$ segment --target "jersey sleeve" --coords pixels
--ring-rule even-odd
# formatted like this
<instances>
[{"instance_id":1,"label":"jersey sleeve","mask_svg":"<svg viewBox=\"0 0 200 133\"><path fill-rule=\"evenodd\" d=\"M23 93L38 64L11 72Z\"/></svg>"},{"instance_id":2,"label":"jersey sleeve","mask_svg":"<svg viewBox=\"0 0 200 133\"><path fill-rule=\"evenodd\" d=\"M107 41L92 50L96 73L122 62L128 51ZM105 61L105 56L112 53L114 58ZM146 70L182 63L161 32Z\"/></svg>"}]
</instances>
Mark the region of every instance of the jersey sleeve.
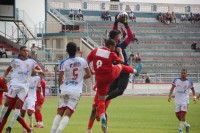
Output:
<instances>
[{"instance_id":1,"label":"jersey sleeve","mask_svg":"<svg viewBox=\"0 0 200 133\"><path fill-rule=\"evenodd\" d=\"M93 49L87 57L87 59L88 63L92 61L93 59L94 52L96 49L94 49L94 50Z\"/></svg>"},{"instance_id":2,"label":"jersey sleeve","mask_svg":"<svg viewBox=\"0 0 200 133\"><path fill-rule=\"evenodd\" d=\"M16 62L15 59L13 59L10 64L10 66L14 68L16 66Z\"/></svg>"},{"instance_id":3,"label":"jersey sleeve","mask_svg":"<svg viewBox=\"0 0 200 133\"><path fill-rule=\"evenodd\" d=\"M66 61L62 61L60 64L60 71L65 71L64 62Z\"/></svg>"},{"instance_id":4,"label":"jersey sleeve","mask_svg":"<svg viewBox=\"0 0 200 133\"><path fill-rule=\"evenodd\" d=\"M33 64L33 68L39 67L38 63L34 60L32 58Z\"/></svg>"},{"instance_id":5,"label":"jersey sleeve","mask_svg":"<svg viewBox=\"0 0 200 133\"><path fill-rule=\"evenodd\" d=\"M193 84L193 83L190 79L189 82L189 87L190 89L194 87Z\"/></svg>"},{"instance_id":6,"label":"jersey sleeve","mask_svg":"<svg viewBox=\"0 0 200 133\"><path fill-rule=\"evenodd\" d=\"M175 78L172 83L172 86L176 87L176 84L177 78Z\"/></svg>"},{"instance_id":7,"label":"jersey sleeve","mask_svg":"<svg viewBox=\"0 0 200 133\"><path fill-rule=\"evenodd\" d=\"M41 87L41 80L39 76L38 78L38 82L37 87Z\"/></svg>"},{"instance_id":8,"label":"jersey sleeve","mask_svg":"<svg viewBox=\"0 0 200 133\"><path fill-rule=\"evenodd\" d=\"M83 58L83 66L84 68L88 68L88 64L86 60Z\"/></svg>"}]
</instances>

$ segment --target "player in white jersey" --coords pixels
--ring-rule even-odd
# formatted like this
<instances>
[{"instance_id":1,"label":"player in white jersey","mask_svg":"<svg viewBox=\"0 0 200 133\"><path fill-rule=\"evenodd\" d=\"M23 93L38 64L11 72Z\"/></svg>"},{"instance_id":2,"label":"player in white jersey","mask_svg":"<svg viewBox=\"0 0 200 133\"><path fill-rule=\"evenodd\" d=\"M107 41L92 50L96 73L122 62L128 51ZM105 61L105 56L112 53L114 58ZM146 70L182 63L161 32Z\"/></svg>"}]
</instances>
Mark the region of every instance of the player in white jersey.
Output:
<instances>
[{"instance_id":1,"label":"player in white jersey","mask_svg":"<svg viewBox=\"0 0 200 133\"><path fill-rule=\"evenodd\" d=\"M36 91L41 91L41 80L40 76L36 76L35 70L34 72L33 70L32 75L29 79L29 83L30 83L29 87L28 94L24 102L21 112L21 116L24 117L25 117L26 110L30 121L30 123L29 124L32 129L33 127L33 115L32 115L35 111L35 104L37 99L36 95Z\"/></svg>"},{"instance_id":2,"label":"player in white jersey","mask_svg":"<svg viewBox=\"0 0 200 133\"><path fill-rule=\"evenodd\" d=\"M28 56L28 51L25 45L20 48L20 56L17 58L12 60L11 64L8 67L2 78L3 78L4 80L11 70L13 70L10 82L10 84L6 99L4 105L2 108L0 118L0 123L1 123L4 116L7 111L8 107L11 103L16 97L16 101L15 110L14 110L10 125L8 126L12 126L19 115L20 114L20 110L26 95L27 95L29 84L28 78L29 78L33 69L35 69L36 72L40 73L44 72L41 69L33 59L29 59ZM9 133L11 129L8 129L7 132Z\"/></svg>"},{"instance_id":3,"label":"player in white jersey","mask_svg":"<svg viewBox=\"0 0 200 133\"><path fill-rule=\"evenodd\" d=\"M67 45L67 49L66 49L69 55L69 58L61 62L60 67L60 71L58 81L60 89L59 88L60 93L58 107L57 111L57 115L55 116L51 130L51 133L61 133L64 128L65 128L79 101L82 92L83 84L83 79L91 78L91 74L89 69L88 64L84 58L78 57L75 56L77 49L76 43L70 42Z\"/></svg>"},{"instance_id":4,"label":"player in white jersey","mask_svg":"<svg viewBox=\"0 0 200 133\"><path fill-rule=\"evenodd\" d=\"M188 109L189 99L190 89L192 92L193 96L193 100L196 104L196 99L195 92L192 81L187 78L187 71L186 69L182 69L181 73L181 77L179 78L175 78L172 84L169 95L168 100L170 103L174 89L175 87L175 110L176 116L180 122L179 133L181 133L183 132L182 129L185 125L186 128L186 132L189 132L190 125L186 122L186 114Z\"/></svg>"}]
</instances>

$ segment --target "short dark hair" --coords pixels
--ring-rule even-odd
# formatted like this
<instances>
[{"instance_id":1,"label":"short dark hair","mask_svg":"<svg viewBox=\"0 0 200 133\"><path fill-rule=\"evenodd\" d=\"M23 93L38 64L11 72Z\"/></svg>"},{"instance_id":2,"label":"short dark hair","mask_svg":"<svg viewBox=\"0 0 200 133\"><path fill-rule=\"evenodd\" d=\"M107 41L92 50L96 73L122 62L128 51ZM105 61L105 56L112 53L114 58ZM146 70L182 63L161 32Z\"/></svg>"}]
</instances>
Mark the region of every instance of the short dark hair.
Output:
<instances>
[{"instance_id":1,"label":"short dark hair","mask_svg":"<svg viewBox=\"0 0 200 133\"><path fill-rule=\"evenodd\" d=\"M66 47L66 50L70 57L71 56L75 56L76 55L77 47L75 43L73 42L69 42Z\"/></svg>"},{"instance_id":2,"label":"short dark hair","mask_svg":"<svg viewBox=\"0 0 200 133\"><path fill-rule=\"evenodd\" d=\"M187 69L184 68L180 71L185 71L187 74Z\"/></svg>"},{"instance_id":3,"label":"short dark hair","mask_svg":"<svg viewBox=\"0 0 200 133\"><path fill-rule=\"evenodd\" d=\"M20 51L22 51L22 49L27 48L26 46L22 46L21 48L20 46Z\"/></svg>"},{"instance_id":4,"label":"short dark hair","mask_svg":"<svg viewBox=\"0 0 200 133\"><path fill-rule=\"evenodd\" d=\"M116 44L116 43L113 39L109 39L107 40L106 41L105 46L107 47L111 46L115 46Z\"/></svg>"},{"instance_id":5,"label":"short dark hair","mask_svg":"<svg viewBox=\"0 0 200 133\"><path fill-rule=\"evenodd\" d=\"M109 38L114 39L117 35L121 34L120 30L111 30L109 33Z\"/></svg>"}]
</instances>

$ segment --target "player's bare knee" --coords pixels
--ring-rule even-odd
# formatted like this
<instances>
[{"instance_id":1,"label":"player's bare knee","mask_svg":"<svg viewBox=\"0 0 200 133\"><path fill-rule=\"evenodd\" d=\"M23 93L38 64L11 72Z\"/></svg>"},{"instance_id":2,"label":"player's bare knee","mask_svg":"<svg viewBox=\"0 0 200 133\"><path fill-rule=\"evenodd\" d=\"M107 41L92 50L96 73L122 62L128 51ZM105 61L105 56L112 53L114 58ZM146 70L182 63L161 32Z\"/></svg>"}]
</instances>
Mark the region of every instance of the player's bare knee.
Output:
<instances>
[{"instance_id":1,"label":"player's bare knee","mask_svg":"<svg viewBox=\"0 0 200 133\"><path fill-rule=\"evenodd\" d=\"M28 116L32 116L32 111L28 110L27 112Z\"/></svg>"}]
</instances>

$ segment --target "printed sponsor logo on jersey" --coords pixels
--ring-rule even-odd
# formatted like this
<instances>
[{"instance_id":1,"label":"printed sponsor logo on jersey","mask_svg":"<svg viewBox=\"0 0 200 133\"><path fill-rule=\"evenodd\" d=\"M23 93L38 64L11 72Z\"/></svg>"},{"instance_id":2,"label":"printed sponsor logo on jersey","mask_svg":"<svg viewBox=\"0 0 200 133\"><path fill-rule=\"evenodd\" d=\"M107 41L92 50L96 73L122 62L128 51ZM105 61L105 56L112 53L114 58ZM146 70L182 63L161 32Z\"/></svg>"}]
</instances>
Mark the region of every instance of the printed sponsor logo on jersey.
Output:
<instances>
[{"instance_id":1,"label":"printed sponsor logo on jersey","mask_svg":"<svg viewBox=\"0 0 200 133\"><path fill-rule=\"evenodd\" d=\"M79 83L75 81L69 81L65 83L67 85L71 84L76 85Z\"/></svg>"},{"instance_id":2,"label":"printed sponsor logo on jersey","mask_svg":"<svg viewBox=\"0 0 200 133\"><path fill-rule=\"evenodd\" d=\"M29 64L26 64L27 69L29 66Z\"/></svg>"},{"instance_id":3,"label":"printed sponsor logo on jersey","mask_svg":"<svg viewBox=\"0 0 200 133\"><path fill-rule=\"evenodd\" d=\"M79 67L81 66L81 63L79 62L75 62L71 64L70 63L70 68Z\"/></svg>"},{"instance_id":4,"label":"printed sponsor logo on jersey","mask_svg":"<svg viewBox=\"0 0 200 133\"><path fill-rule=\"evenodd\" d=\"M29 87L29 89L34 89L34 87Z\"/></svg>"},{"instance_id":5,"label":"printed sponsor logo on jersey","mask_svg":"<svg viewBox=\"0 0 200 133\"><path fill-rule=\"evenodd\" d=\"M21 75L28 75L29 71L23 72L24 71L19 71L18 74Z\"/></svg>"}]
</instances>

